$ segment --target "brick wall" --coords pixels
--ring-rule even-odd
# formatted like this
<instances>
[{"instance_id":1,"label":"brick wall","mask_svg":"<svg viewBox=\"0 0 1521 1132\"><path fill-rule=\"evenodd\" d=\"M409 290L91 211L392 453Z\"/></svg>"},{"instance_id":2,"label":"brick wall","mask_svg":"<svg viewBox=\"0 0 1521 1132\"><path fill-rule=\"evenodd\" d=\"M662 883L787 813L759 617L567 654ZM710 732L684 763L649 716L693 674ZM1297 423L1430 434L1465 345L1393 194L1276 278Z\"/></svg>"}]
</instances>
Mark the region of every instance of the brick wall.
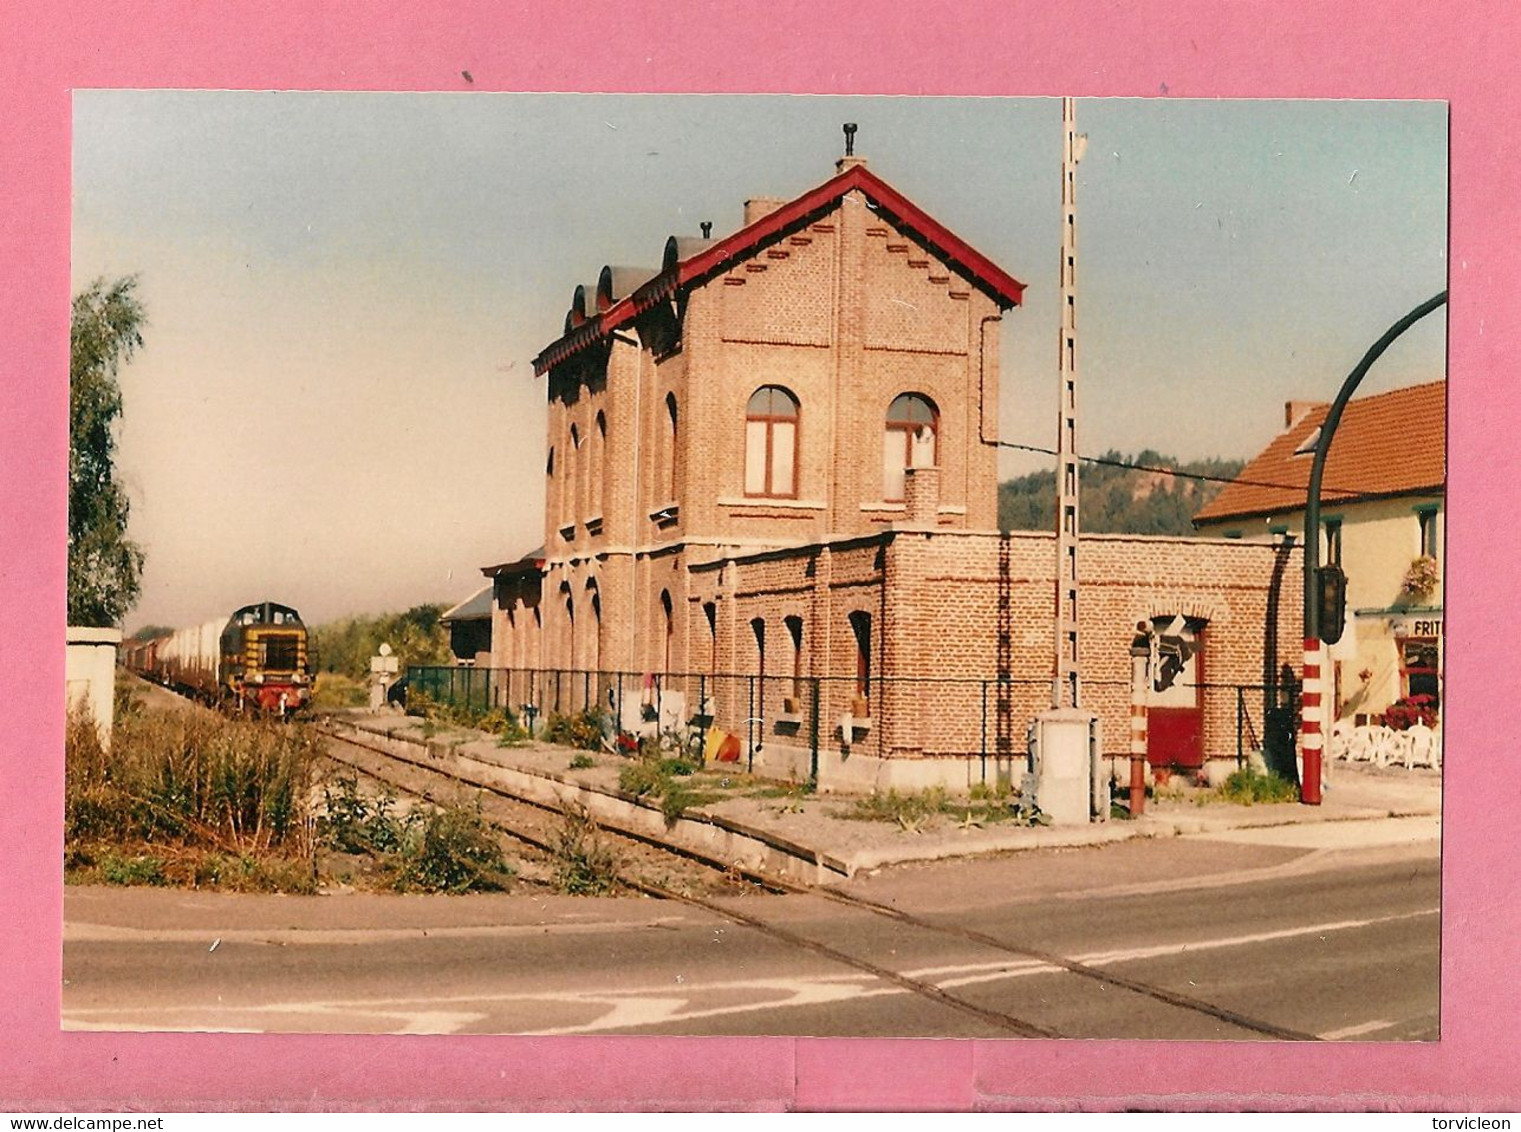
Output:
<instances>
[{"instance_id":1,"label":"brick wall","mask_svg":"<svg viewBox=\"0 0 1521 1132\"><path fill-rule=\"evenodd\" d=\"M752 620L763 620L769 641L782 642L786 617L803 617L803 671L826 679L821 715L830 728L851 705L856 659L850 613L871 615L874 727L860 748L889 757L1022 751L1026 723L1050 703L1055 539L1043 534L928 533L904 530L878 540L737 558L694 570L693 601L718 603L719 649L755 673ZM1180 614L1205 620L1204 744L1207 755L1235 754L1237 711L1235 685L1261 687L1284 662L1297 667L1300 600L1298 550L1228 541L1093 535L1083 539L1080 623L1085 705L1101 714L1106 752L1123 754L1128 748L1130 645L1138 621ZM767 647L767 676L788 676L788 649ZM1262 692L1248 692L1246 704L1259 737L1262 725ZM1008 595L1008 624L1000 626L999 593Z\"/></svg>"}]
</instances>

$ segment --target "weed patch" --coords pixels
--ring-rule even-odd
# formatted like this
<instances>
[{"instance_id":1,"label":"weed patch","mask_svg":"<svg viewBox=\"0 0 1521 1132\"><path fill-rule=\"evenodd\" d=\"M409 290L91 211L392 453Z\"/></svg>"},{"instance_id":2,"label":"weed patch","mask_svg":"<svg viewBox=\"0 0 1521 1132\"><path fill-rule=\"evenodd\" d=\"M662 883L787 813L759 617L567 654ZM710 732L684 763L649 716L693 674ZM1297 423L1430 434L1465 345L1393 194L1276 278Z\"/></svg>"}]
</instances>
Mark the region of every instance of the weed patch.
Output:
<instances>
[{"instance_id":1,"label":"weed patch","mask_svg":"<svg viewBox=\"0 0 1521 1132\"><path fill-rule=\"evenodd\" d=\"M893 822L907 832L918 833L935 825L943 817L957 818L960 826L969 828L998 823L1037 825L1049 824L1049 819L1034 807L1020 802L1007 787L988 787L978 784L982 789L974 788L965 801L951 798L943 787L931 787L921 791L899 792L895 789L857 799L852 807L836 814L849 820Z\"/></svg>"},{"instance_id":2,"label":"weed patch","mask_svg":"<svg viewBox=\"0 0 1521 1132\"><path fill-rule=\"evenodd\" d=\"M567 810L551 841L551 848L554 859L553 883L559 892L571 895L604 895L617 891L619 887L617 855L604 839L599 825L582 807Z\"/></svg>"},{"instance_id":3,"label":"weed patch","mask_svg":"<svg viewBox=\"0 0 1521 1132\"><path fill-rule=\"evenodd\" d=\"M394 886L399 891L416 891L455 894L476 891L500 891L507 888L516 871L504 859L498 837L476 807L453 806L437 810L407 824L398 852Z\"/></svg>"},{"instance_id":4,"label":"weed patch","mask_svg":"<svg viewBox=\"0 0 1521 1132\"><path fill-rule=\"evenodd\" d=\"M1243 767L1230 775L1215 794L1220 800L1242 805L1291 803L1299 801L1298 787L1292 782L1276 774L1260 772L1250 767Z\"/></svg>"},{"instance_id":5,"label":"weed patch","mask_svg":"<svg viewBox=\"0 0 1521 1132\"><path fill-rule=\"evenodd\" d=\"M116 725L110 750L103 749L93 724L84 716L71 717L66 735L65 834L69 842L155 843L243 854L274 851L309 856L307 800L318 743L300 724L225 719L200 713L147 710L127 713Z\"/></svg>"},{"instance_id":6,"label":"weed patch","mask_svg":"<svg viewBox=\"0 0 1521 1132\"><path fill-rule=\"evenodd\" d=\"M608 733L609 723L608 716L599 708L593 707L572 715L550 713L546 718L541 737L546 742L592 751L602 750Z\"/></svg>"},{"instance_id":7,"label":"weed patch","mask_svg":"<svg viewBox=\"0 0 1521 1132\"><path fill-rule=\"evenodd\" d=\"M715 791L695 789L688 780L699 769L696 763L685 759L647 757L621 767L619 773L619 790L634 796L658 800L667 825L672 825L689 808L721 800L724 795Z\"/></svg>"}]
</instances>

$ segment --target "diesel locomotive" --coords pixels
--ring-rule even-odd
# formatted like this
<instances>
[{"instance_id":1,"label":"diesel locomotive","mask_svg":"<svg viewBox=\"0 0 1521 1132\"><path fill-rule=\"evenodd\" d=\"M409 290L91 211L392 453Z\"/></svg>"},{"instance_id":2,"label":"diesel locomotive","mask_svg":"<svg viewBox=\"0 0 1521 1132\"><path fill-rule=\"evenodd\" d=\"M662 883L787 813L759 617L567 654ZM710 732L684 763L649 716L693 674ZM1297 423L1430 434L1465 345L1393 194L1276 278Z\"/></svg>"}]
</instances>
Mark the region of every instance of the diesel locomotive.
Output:
<instances>
[{"instance_id":1,"label":"diesel locomotive","mask_svg":"<svg viewBox=\"0 0 1521 1132\"><path fill-rule=\"evenodd\" d=\"M308 705L313 681L307 630L295 608L267 601L238 608L229 618L213 620L152 639L136 639L123 643L122 654L126 667L144 677L224 706L284 716Z\"/></svg>"}]
</instances>

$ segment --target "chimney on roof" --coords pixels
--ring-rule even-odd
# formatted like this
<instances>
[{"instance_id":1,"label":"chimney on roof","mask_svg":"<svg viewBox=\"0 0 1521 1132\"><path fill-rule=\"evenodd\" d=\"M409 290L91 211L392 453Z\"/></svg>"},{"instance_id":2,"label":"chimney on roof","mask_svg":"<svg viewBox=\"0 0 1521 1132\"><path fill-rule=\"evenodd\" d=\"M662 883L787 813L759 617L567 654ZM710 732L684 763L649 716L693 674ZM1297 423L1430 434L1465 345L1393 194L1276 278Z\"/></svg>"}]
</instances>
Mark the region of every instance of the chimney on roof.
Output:
<instances>
[{"instance_id":1,"label":"chimney on roof","mask_svg":"<svg viewBox=\"0 0 1521 1132\"><path fill-rule=\"evenodd\" d=\"M707 239L711 238L711 231L713 225L711 221L704 221L700 223L701 234L703 239Z\"/></svg>"},{"instance_id":2,"label":"chimney on roof","mask_svg":"<svg viewBox=\"0 0 1521 1132\"><path fill-rule=\"evenodd\" d=\"M1324 403L1311 401L1298 401L1290 400L1285 403L1285 429L1291 427L1313 409L1320 407Z\"/></svg>"},{"instance_id":3,"label":"chimney on roof","mask_svg":"<svg viewBox=\"0 0 1521 1132\"><path fill-rule=\"evenodd\" d=\"M866 164L866 158L854 156L854 137L858 129L858 125L852 122L842 124L842 128L845 136L845 155L836 162L837 171L842 172L852 167Z\"/></svg>"},{"instance_id":4,"label":"chimney on roof","mask_svg":"<svg viewBox=\"0 0 1521 1132\"><path fill-rule=\"evenodd\" d=\"M768 197L757 197L744 201L744 224L748 226L782 207L786 202L780 198Z\"/></svg>"}]
</instances>

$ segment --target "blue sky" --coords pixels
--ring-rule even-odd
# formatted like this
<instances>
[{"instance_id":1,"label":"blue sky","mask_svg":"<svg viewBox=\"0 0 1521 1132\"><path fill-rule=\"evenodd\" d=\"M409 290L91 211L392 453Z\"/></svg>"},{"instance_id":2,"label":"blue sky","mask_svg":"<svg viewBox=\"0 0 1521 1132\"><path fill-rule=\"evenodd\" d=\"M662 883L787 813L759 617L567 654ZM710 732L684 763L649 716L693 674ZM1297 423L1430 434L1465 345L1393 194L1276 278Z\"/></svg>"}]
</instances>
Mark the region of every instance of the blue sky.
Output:
<instances>
[{"instance_id":1,"label":"blue sky","mask_svg":"<svg viewBox=\"0 0 1521 1132\"><path fill-rule=\"evenodd\" d=\"M544 392L530 359L558 333L572 290L609 263L656 264L667 234L738 228L746 196L795 196L832 175L844 120L860 123L856 146L875 171L1027 285L1026 306L1005 316L1001 425L1004 440L1049 447L1054 431L1061 120L1058 100L792 97L86 91L75 94L73 283L137 271L150 319L146 348L125 372L120 466L133 498L133 535L149 550L142 602L127 624L198 622L265 595L297 605L311 621L466 597L481 581L477 568L533 547L541 538ZM1091 139L1078 179L1082 451L1157 449L1182 457L1251 455L1275 434L1285 399L1329 398L1369 344L1395 319L1447 285L1447 108L1434 102L1079 100L1078 127ZM1434 316L1399 340L1364 383L1368 393L1444 376L1445 326ZM1049 461L1009 454L1003 471L1015 475Z\"/></svg>"}]
</instances>

